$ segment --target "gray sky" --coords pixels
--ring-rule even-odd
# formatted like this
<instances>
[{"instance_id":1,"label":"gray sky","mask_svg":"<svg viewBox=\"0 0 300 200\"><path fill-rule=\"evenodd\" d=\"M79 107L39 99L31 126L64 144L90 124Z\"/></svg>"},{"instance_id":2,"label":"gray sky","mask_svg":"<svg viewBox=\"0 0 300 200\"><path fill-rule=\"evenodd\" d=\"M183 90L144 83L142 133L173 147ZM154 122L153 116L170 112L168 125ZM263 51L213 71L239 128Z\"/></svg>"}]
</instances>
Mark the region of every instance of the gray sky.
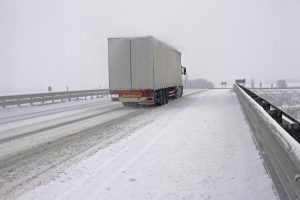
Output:
<instances>
[{"instance_id":1,"label":"gray sky","mask_svg":"<svg viewBox=\"0 0 300 200\"><path fill-rule=\"evenodd\" d=\"M182 52L182 64L188 68L189 78L205 78L216 82L244 77L263 81L272 79L285 78L300 79L300 0L180 0L105 0L0 0L0 94L28 92L37 92L46 91L48 85L52 85L54 90L64 90L66 85L71 89L86 89L97 88L99 84L103 87L107 87L108 83L107 48L107 37L144 36L151 35L169 44Z\"/></svg>"}]
</instances>

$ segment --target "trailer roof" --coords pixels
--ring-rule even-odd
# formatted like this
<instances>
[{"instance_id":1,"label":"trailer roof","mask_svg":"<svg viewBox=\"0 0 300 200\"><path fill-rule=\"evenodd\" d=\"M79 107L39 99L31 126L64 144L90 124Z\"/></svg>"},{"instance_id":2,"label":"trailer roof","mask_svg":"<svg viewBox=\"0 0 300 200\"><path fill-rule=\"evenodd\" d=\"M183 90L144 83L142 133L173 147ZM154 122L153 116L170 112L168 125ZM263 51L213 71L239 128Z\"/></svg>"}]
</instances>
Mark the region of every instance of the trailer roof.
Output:
<instances>
[{"instance_id":1,"label":"trailer roof","mask_svg":"<svg viewBox=\"0 0 300 200\"><path fill-rule=\"evenodd\" d=\"M108 40L113 39L128 39L132 40L133 39L146 38L150 38L154 40L156 42L158 42L174 50L180 54L181 54L181 52L172 46L164 42L161 42L163 41L157 39L152 36L140 36L138 37L112 37L108 38Z\"/></svg>"}]
</instances>

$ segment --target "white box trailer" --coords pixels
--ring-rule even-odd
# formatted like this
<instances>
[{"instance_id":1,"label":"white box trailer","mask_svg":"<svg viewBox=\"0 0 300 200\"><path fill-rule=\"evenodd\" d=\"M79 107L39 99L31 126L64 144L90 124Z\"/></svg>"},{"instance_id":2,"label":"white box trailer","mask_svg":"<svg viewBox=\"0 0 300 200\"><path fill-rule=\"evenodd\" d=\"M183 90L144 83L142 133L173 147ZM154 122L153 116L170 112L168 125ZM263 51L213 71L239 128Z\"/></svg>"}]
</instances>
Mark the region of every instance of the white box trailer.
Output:
<instances>
[{"instance_id":1,"label":"white box trailer","mask_svg":"<svg viewBox=\"0 0 300 200\"><path fill-rule=\"evenodd\" d=\"M113 96L113 100L118 100L122 102L126 105L133 104L154 104L161 105L167 103L169 99L182 96L182 78L181 53L175 49L159 41L152 37L138 37L134 38L109 38L108 43L109 80L109 88L110 92Z\"/></svg>"}]
</instances>

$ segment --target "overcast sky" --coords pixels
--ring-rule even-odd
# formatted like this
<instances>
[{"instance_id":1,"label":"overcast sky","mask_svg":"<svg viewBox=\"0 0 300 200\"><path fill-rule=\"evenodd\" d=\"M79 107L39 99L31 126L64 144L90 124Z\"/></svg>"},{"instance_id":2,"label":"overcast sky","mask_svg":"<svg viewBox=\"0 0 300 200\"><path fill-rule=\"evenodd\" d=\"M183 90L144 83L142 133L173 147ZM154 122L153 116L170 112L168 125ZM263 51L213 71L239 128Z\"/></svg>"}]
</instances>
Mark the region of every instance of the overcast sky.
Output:
<instances>
[{"instance_id":1,"label":"overcast sky","mask_svg":"<svg viewBox=\"0 0 300 200\"><path fill-rule=\"evenodd\" d=\"M216 82L233 80L244 77L249 78L253 77L259 81L282 78L300 79L300 0L171 0L104 0L0 0L0 94L45 91L50 84L54 90L64 90L67 85L72 89L89 89L108 86L107 41L107 37L140 36L151 35L169 44L182 52L182 64L188 68L189 78L205 78Z\"/></svg>"}]
</instances>

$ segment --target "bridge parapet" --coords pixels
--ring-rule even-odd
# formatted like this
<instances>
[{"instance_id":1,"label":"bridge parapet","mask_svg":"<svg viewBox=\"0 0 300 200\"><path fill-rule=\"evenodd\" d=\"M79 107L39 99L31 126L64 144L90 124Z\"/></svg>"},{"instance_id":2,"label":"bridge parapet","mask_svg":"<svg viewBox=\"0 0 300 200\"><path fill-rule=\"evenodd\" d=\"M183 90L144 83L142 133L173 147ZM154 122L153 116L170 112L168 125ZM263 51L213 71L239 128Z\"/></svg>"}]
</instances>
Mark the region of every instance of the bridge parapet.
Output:
<instances>
[{"instance_id":1,"label":"bridge parapet","mask_svg":"<svg viewBox=\"0 0 300 200\"><path fill-rule=\"evenodd\" d=\"M260 97L243 86L238 84L235 84L234 88L248 122L252 130L255 142L263 157L268 171L272 179L277 192L280 199L300 199L300 123L295 119L266 100Z\"/></svg>"}]
</instances>

